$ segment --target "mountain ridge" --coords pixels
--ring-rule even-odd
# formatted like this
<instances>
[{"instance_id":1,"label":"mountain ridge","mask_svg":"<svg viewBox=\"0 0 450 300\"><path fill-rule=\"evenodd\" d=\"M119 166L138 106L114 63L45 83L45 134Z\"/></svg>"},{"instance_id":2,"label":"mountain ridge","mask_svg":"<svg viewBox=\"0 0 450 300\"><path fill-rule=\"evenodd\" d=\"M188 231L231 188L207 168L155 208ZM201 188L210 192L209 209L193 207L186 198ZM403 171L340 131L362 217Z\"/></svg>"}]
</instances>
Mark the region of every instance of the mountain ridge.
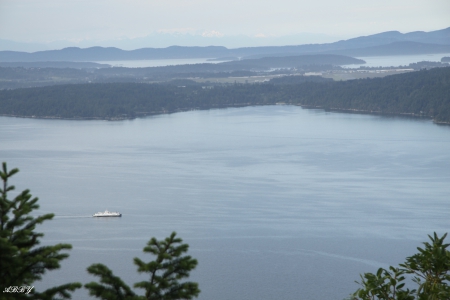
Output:
<instances>
[{"instance_id":1,"label":"mountain ridge","mask_svg":"<svg viewBox=\"0 0 450 300\"><path fill-rule=\"evenodd\" d=\"M310 54L334 54L364 56L363 52L372 55L398 55L443 53L450 52L450 27L444 29L428 32L417 31L403 34L397 31L391 31L339 41L333 43L296 45L229 48L222 46L172 46L164 48L143 48L132 50L124 50L114 47L102 47L98 46L86 48L70 47L57 50L49 50L33 52L5 51L0 51L0 62L13 62L60 61L101 61L134 60L202 58L212 58L232 56L238 57L267 56L273 55L278 56Z\"/></svg>"}]
</instances>

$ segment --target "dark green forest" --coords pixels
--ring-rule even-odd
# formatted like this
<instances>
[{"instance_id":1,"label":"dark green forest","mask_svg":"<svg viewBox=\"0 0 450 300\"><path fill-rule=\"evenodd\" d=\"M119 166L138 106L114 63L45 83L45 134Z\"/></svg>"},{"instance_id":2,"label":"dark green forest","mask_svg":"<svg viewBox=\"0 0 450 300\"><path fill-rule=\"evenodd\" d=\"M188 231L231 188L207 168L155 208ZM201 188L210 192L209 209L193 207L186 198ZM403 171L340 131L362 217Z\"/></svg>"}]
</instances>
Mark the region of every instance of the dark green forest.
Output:
<instances>
[{"instance_id":1,"label":"dark green forest","mask_svg":"<svg viewBox=\"0 0 450 300\"><path fill-rule=\"evenodd\" d=\"M450 68L446 67L389 76L381 78L365 79L337 82L325 80L302 80L306 77L278 79L266 83L254 84L237 84L226 86L176 85L164 84L120 83L101 83L58 85L43 87L0 91L0 115L48 118L101 119L128 119L141 116L190 110L259 105L272 105L282 103L314 108L369 113L407 115L431 118L437 123L450 123Z\"/></svg>"}]
</instances>

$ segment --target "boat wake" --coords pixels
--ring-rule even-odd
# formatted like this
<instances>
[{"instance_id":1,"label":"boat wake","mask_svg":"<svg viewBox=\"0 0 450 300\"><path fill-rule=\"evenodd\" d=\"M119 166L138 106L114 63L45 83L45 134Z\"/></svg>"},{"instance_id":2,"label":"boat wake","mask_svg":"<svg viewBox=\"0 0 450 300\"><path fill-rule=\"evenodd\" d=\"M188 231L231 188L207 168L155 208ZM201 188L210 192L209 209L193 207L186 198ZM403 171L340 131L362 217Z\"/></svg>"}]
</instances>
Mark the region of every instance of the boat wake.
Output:
<instances>
[{"instance_id":1,"label":"boat wake","mask_svg":"<svg viewBox=\"0 0 450 300\"><path fill-rule=\"evenodd\" d=\"M92 215L87 215L71 216L65 216L57 215L52 219L60 219L75 218L92 218Z\"/></svg>"}]
</instances>

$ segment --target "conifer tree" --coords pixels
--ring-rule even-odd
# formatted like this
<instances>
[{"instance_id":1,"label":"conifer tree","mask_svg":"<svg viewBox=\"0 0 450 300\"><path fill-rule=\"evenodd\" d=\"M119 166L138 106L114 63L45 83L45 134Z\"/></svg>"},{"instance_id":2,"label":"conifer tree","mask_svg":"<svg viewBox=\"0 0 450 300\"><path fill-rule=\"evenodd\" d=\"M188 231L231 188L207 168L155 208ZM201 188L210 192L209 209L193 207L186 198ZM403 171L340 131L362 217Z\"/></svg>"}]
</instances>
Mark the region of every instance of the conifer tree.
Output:
<instances>
[{"instance_id":1,"label":"conifer tree","mask_svg":"<svg viewBox=\"0 0 450 300\"><path fill-rule=\"evenodd\" d=\"M8 199L8 192L14 191L15 187L7 184L9 179L20 170L16 169L8 171L7 164L3 162L0 174L3 185L0 189L0 291L0 299L71 299L71 292L81 287L81 283L71 283L51 288L39 293L33 288L28 293L12 291L10 287L32 287L34 282L41 280L43 274L48 270L58 269L62 260L66 259L69 255L61 252L72 248L70 244L58 244L51 246L39 246L42 233L35 232L36 225L52 219L54 215L50 214L34 217L29 213L39 208L37 197L32 197L29 190L25 190L20 193L12 200Z\"/></svg>"},{"instance_id":2,"label":"conifer tree","mask_svg":"<svg viewBox=\"0 0 450 300\"><path fill-rule=\"evenodd\" d=\"M197 264L197 260L188 255L181 256L188 251L188 244L182 244L182 239L176 238L176 234L174 231L170 236L163 240L159 241L155 238L150 239L143 251L152 254L157 257L154 260L147 263L138 258L134 258L134 262L138 268L138 272L148 274L148 280L142 281L134 284L134 287L144 289L145 293L144 296L138 295L118 277L114 275L110 269L101 264L96 264L92 265L88 268L88 272L93 275L100 277L100 283L92 282L85 285L91 295L104 300L120 299L135 300L133 299L145 300L166 300L191 299L198 296L200 292L197 283L191 282L180 282L180 280L189 277L189 272L195 268Z\"/></svg>"}]
</instances>

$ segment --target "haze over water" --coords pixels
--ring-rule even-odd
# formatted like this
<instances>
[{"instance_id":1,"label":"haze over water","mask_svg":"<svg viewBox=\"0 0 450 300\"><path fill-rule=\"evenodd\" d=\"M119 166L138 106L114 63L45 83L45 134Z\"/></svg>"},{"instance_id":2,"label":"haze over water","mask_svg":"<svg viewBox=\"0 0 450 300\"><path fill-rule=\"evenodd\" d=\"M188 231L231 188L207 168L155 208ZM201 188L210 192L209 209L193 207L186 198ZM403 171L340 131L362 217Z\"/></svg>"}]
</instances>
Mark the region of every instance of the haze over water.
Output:
<instances>
[{"instance_id":1,"label":"haze over water","mask_svg":"<svg viewBox=\"0 0 450 300\"><path fill-rule=\"evenodd\" d=\"M407 66L411 63L415 63L423 61L440 62L442 57L450 56L450 53L430 54L413 55L391 56L356 57L367 62L361 65L346 65L345 68L359 68L360 66L371 67ZM146 67L158 67L176 65L210 63L220 63L224 61L211 61L206 58L201 58L197 59L171 59L149 60L136 60L114 61L96 61L97 63L108 64L114 67L143 68ZM295 57L295 54L291 55Z\"/></svg>"},{"instance_id":2,"label":"haze over water","mask_svg":"<svg viewBox=\"0 0 450 300\"><path fill-rule=\"evenodd\" d=\"M353 282L359 279L359 274L402 262L435 231L441 235L450 229L450 127L436 125L428 120L324 112L291 106L264 106L178 113L120 122L92 121L42 120L0 117L0 159L8 162L9 168L18 167L22 171L12 180L18 191L28 188L40 199L41 213L53 212L57 217L38 229L46 233L44 243L68 242L74 247L60 271L50 272L43 283L35 283L37 289L73 281L87 282L92 280L85 270L91 263L104 262L129 284L146 279L137 274L131 258L138 256L148 261L151 257L142 255L142 249L151 237L164 238L174 231L190 246L189 254L198 259L199 264L190 279L199 282L201 293L199 299L255 299L343 299L359 287ZM123 218L96 219L89 216L105 209L122 212ZM87 292L77 292L75 299L86 298Z\"/></svg>"}]
</instances>

